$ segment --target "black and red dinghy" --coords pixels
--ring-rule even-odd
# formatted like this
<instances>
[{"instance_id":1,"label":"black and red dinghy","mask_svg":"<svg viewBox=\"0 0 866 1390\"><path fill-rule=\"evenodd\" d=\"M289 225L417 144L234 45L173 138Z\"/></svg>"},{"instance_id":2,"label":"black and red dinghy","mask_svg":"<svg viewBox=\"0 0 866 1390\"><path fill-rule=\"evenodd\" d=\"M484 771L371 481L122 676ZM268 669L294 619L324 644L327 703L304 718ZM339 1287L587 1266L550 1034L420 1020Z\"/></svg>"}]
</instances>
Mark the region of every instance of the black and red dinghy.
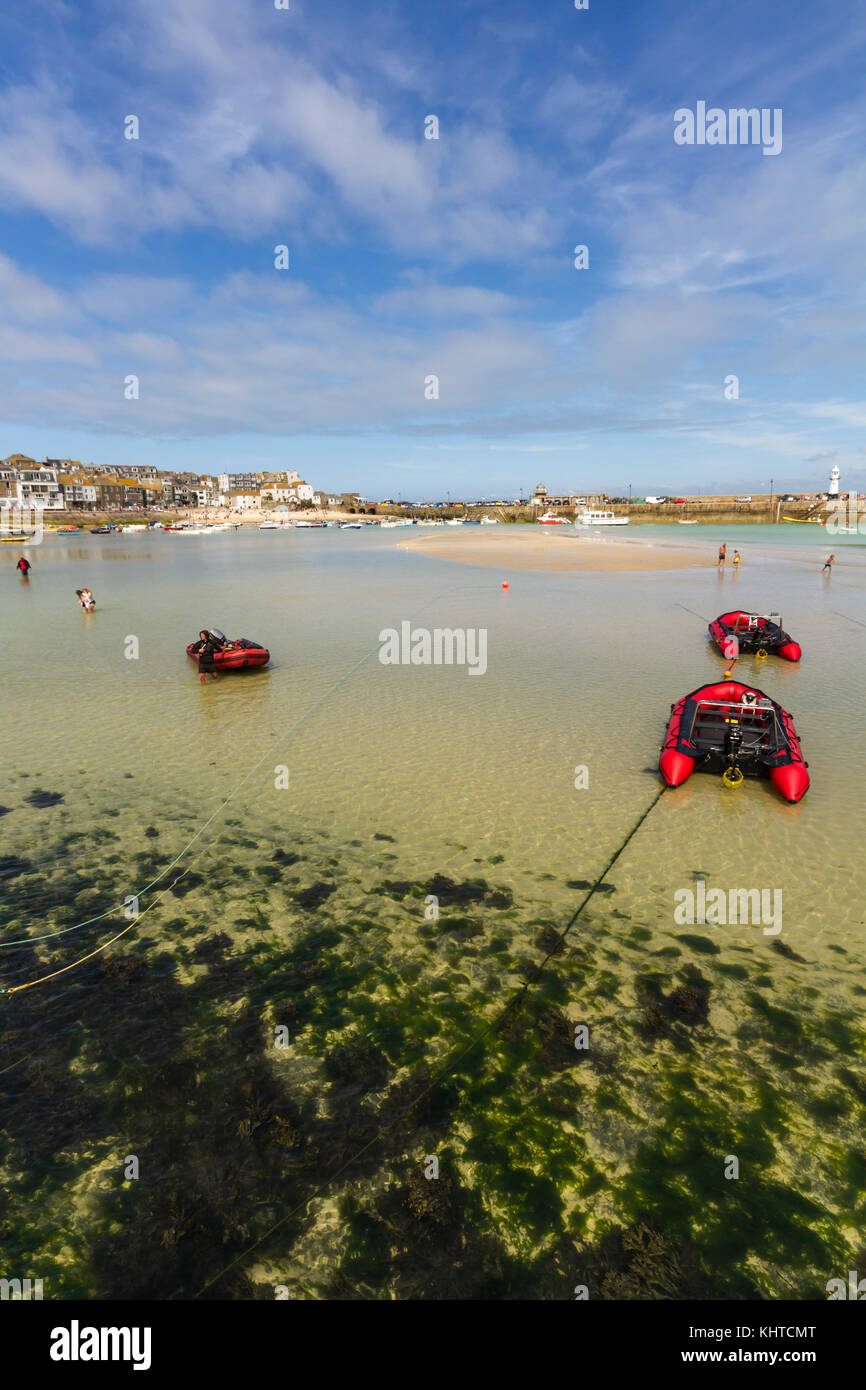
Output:
<instances>
[{"instance_id":1,"label":"black and red dinghy","mask_svg":"<svg viewBox=\"0 0 866 1390\"><path fill-rule=\"evenodd\" d=\"M230 671L267 665L270 658L270 651L257 642L246 638L228 639L219 630L211 629L209 634L214 641L214 665L217 671ZM190 643L186 649L187 655L193 660L197 662L196 643Z\"/></svg>"},{"instance_id":2,"label":"black and red dinghy","mask_svg":"<svg viewBox=\"0 0 866 1390\"><path fill-rule=\"evenodd\" d=\"M802 654L800 647L781 626L781 616L777 614L762 615L740 611L733 611L721 615L708 625L710 635L726 660L736 660L741 653L773 653L791 662L799 662Z\"/></svg>"},{"instance_id":3,"label":"black and red dinghy","mask_svg":"<svg viewBox=\"0 0 866 1390\"><path fill-rule=\"evenodd\" d=\"M761 691L731 679L698 688L673 705L659 764L661 773L669 788L680 787L695 770L721 772L727 786L738 786L745 776L769 776L774 788L790 803L799 803L811 783L791 715Z\"/></svg>"}]
</instances>

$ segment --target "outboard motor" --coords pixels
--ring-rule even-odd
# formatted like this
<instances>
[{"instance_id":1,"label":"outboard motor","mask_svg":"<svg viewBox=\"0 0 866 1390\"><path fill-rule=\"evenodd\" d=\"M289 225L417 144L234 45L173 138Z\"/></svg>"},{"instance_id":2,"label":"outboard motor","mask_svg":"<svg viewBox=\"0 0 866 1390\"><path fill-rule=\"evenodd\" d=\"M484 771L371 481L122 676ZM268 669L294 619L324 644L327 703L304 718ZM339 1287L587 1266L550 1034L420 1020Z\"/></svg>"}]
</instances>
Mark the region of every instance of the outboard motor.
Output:
<instances>
[{"instance_id":1,"label":"outboard motor","mask_svg":"<svg viewBox=\"0 0 866 1390\"><path fill-rule=\"evenodd\" d=\"M738 759L743 741L743 733L739 722L735 720L729 720L725 742L725 755L731 767L736 768L738 764Z\"/></svg>"},{"instance_id":2,"label":"outboard motor","mask_svg":"<svg viewBox=\"0 0 866 1390\"><path fill-rule=\"evenodd\" d=\"M227 637L218 629L213 628L208 630L211 636L223 643L227 643L228 641Z\"/></svg>"}]
</instances>

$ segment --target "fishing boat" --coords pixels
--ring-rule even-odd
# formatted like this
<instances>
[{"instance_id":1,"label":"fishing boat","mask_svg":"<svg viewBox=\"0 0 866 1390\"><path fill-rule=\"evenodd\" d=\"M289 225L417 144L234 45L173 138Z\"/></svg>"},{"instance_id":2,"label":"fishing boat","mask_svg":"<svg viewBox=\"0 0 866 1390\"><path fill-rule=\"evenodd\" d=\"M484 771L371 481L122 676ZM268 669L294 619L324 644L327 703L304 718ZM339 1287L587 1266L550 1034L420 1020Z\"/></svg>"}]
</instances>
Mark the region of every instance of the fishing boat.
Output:
<instances>
[{"instance_id":1,"label":"fishing boat","mask_svg":"<svg viewBox=\"0 0 866 1390\"><path fill-rule=\"evenodd\" d=\"M500 524L499 519L497 518L491 518L485 515L480 520L480 525L496 525Z\"/></svg>"},{"instance_id":2,"label":"fishing boat","mask_svg":"<svg viewBox=\"0 0 866 1390\"><path fill-rule=\"evenodd\" d=\"M363 526L361 522L342 522L340 525L340 529L363 529Z\"/></svg>"},{"instance_id":3,"label":"fishing boat","mask_svg":"<svg viewBox=\"0 0 866 1390\"><path fill-rule=\"evenodd\" d=\"M568 524L568 519L564 517L556 515L555 513L549 511L538 518L538 524L547 525L564 525Z\"/></svg>"},{"instance_id":4,"label":"fishing boat","mask_svg":"<svg viewBox=\"0 0 866 1390\"><path fill-rule=\"evenodd\" d=\"M258 529L262 530L265 529L283 529L285 523L281 523L271 520L266 520L258 524Z\"/></svg>"},{"instance_id":5,"label":"fishing boat","mask_svg":"<svg viewBox=\"0 0 866 1390\"><path fill-rule=\"evenodd\" d=\"M90 533L96 535L116 534L117 528L113 525L106 525L95 528L90 528Z\"/></svg>"},{"instance_id":6,"label":"fishing boat","mask_svg":"<svg viewBox=\"0 0 866 1390\"><path fill-rule=\"evenodd\" d=\"M246 638L228 639L219 629L210 629L209 634L221 645L214 655L214 666L219 671L235 671L252 667L260 667L266 665L270 657L269 651L257 642ZM192 650L197 643L190 643L186 649L187 654L192 660L197 661L197 654Z\"/></svg>"},{"instance_id":7,"label":"fishing boat","mask_svg":"<svg viewBox=\"0 0 866 1390\"><path fill-rule=\"evenodd\" d=\"M575 519L575 525L588 526L611 525L624 525L629 524L629 516L617 517L613 511L595 510L587 509L579 514Z\"/></svg>"},{"instance_id":8,"label":"fishing boat","mask_svg":"<svg viewBox=\"0 0 866 1390\"><path fill-rule=\"evenodd\" d=\"M737 659L741 653L773 653L791 662L799 662L802 654L801 647L782 629L780 614L762 615L740 611L733 611L719 616L708 625L710 635L722 654L729 661Z\"/></svg>"},{"instance_id":9,"label":"fishing boat","mask_svg":"<svg viewBox=\"0 0 866 1390\"><path fill-rule=\"evenodd\" d=\"M658 766L665 783L673 789L683 785L695 770L720 772L727 787L738 786L746 776L769 776L773 786L792 805L802 799L811 784L791 715L761 691L731 679L697 688L673 705Z\"/></svg>"},{"instance_id":10,"label":"fishing boat","mask_svg":"<svg viewBox=\"0 0 866 1390\"><path fill-rule=\"evenodd\" d=\"M327 528L327 522L323 520L300 520L293 523L296 528L310 529L311 528Z\"/></svg>"}]
</instances>

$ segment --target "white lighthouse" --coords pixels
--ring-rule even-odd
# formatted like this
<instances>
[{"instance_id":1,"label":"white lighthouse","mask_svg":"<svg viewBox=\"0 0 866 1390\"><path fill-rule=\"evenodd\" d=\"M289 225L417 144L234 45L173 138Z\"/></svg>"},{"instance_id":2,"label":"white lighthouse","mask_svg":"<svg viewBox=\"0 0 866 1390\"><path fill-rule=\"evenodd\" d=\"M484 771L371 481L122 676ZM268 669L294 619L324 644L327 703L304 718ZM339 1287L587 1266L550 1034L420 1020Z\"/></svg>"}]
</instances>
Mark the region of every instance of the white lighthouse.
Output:
<instances>
[{"instance_id":1,"label":"white lighthouse","mask_svg":"<svg viewBox=\"0 0 866 1390\"><path fill-rule=\"evenodd\" d=\"M836 496L839 494L840 484L840 471L839 467L834 465L831 470L830 474L829 495Z\"/></svg>"}]
</instances>

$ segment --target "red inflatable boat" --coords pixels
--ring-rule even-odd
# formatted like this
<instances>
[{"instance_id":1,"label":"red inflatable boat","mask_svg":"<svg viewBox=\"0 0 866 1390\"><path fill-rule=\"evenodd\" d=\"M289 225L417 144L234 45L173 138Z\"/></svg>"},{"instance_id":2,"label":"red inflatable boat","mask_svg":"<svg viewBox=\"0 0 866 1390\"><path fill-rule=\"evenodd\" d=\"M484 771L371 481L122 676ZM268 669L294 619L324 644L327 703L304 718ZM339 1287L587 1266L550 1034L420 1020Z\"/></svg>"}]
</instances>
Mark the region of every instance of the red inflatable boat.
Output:
<instances>
[{"instance_id":1,"label":"red inflatable boat","mask_svg":"<svg viewBox=\"0 0 866 1390\"><path fill-rule=\"evenodd\" d=\"M269 650L254 641L245 638L229 639L217 630L210 630L210 634L220 646L214 656L214 666L219 671L239 670L250 667L260 667L266 665L270 658ZM197 643L190 643L186 649L187 655L197 663L198 658L193 649Z\"/></svg>"},{"instance_id":2,"label":"red inflatable boat","mask_svg":"<svg viewBox=\"0 0 866 1390\"><path fill-rule=\"evenodd\" d=\"M790 714L763 692L733 680L704 686L683 697L673 708L658 766L665 781L672 789L682 785L695 769L722 772L726 785L737 785L745 775L759 776L768 775L775 789L790 803L799 802L809 787L810 779Z\"/></svg>"},{"instance_id":3,"label":"red inflatable boat","mask_svg":"<svg viewBox=\"0 0 866 1390\"><path fill-rule=\"evenodd\" d=\"M801 647L782 629L780 615L761 615L737 611L733 611L721 615L709 624L709 632L714 642L727 660L736 660L742 652L752 653L761 651L774 653L791 662L798 662L801 658Z\"/></svg>"}]
</instances>

